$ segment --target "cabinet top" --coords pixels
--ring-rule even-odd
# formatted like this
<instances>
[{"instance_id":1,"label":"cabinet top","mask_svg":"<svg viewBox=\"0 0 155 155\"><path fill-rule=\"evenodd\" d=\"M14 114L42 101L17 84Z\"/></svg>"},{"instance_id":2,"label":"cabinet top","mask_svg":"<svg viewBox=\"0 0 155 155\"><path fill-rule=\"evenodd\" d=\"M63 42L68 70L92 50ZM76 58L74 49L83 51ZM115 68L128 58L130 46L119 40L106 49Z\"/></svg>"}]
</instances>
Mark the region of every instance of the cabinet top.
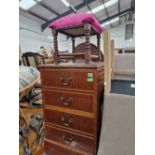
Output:
<instances>
[{"instance_id":1,"label":"cabinet top","mask_svg":"<svg viewBox=\"0 0 155 155\"><path fill-rule=\"evenodd\" d=\"M90 69L103 68L104 64L104 62L90 62L89 64L85 64L85 62L75 62L77 63L72 62L68 62L66 63L52 64L45 64L39 65L39 69L44 68L77 68L82 69L89 68Z\"/></svg>"}]
</instances>

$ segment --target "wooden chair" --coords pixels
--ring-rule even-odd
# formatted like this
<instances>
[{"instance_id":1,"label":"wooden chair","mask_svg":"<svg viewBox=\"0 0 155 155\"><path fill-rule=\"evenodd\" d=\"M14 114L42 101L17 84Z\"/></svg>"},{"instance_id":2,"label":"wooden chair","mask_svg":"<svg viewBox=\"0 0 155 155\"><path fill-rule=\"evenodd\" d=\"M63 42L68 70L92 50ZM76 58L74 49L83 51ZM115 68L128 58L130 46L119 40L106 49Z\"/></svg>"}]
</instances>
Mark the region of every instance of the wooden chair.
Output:
<instances>
[{"instance_id":1,"label":"wooden chair","mask_svg":"<svg viewBox=\"0 0 155 155\"><path fill-rule=\"evenodd\" d=\"M41 64L45 64L45 61L43 56L38 53L31 52L27 52L23 54L22 58L25 66L32 66L36 68L37 68L37 66Z\"/></svg>"},{"instance_id":2,"label":"wooden chair","mask_svg":"<svg viewBox=\"0 0 155 155\"><path fill-rule=\"evenodd\" d=\"M90 44L90 57L92 61L100 61L100 58L99 54L101 54L101 61L103 61L103 55L101 51L98 52L98 47L95 45L91 43ZM85 49L85 43L82 43L80 44L75 47L75 51L73 52L78 53L84 53Z\"/></svg>"}]
</instances>

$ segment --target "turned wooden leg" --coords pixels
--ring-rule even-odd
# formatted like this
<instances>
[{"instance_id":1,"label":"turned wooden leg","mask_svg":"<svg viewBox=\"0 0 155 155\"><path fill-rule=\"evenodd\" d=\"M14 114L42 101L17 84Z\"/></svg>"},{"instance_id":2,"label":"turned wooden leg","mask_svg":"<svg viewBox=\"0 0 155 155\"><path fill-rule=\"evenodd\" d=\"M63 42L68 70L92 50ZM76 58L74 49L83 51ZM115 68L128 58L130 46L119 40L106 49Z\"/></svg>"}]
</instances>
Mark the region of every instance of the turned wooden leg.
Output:
<instances>
[{"instance_id":1,"label":"turned wooden leg","mask_svg":"<svg viewBox=\"0 0 155 155\"><path fill-rule=\"evenodd\" d=\"M54 61L57 65L59 62L58 51L58 47L57 38L58 32L54 29L52 29L53 36L54 40L54 46L53 44L54 50L54 55L53 53Z\"/></svg>"},{"instance_id":2,"label":"turned wooden leg","mask_svg":"<svg viewBox=\"0 0 155 155\"><path fill-rule=\"evenodd\" d=\"M85 23L84 25L85 37L85 61L88 65L90 62L90 54L91 56L90 47L90 24L89 23Z\"/></svg>"}]
</instances>

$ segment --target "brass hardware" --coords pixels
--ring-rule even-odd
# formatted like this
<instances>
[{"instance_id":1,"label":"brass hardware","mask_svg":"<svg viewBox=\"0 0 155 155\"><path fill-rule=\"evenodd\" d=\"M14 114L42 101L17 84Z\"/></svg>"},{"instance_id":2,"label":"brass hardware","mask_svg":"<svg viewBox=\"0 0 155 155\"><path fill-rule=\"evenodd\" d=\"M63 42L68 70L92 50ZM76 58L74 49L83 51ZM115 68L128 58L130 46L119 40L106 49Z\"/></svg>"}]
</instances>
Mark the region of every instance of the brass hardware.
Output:
<instances>
[{"instance_id":1,"label":"brass hardware","mask_svg":"<svg viewBox=\"0 0 155 155\"><path fill-rule=\"evenodd\" d=\"M61 85L66 86L70 85L70 84L72 81L72 76L71 78L69 74L68 76L66 72L63 72L60 78Z\"/></svg>"},{"instance_id":2,"label":"brass hardware","mask_svg":"<svg viewBox=\"0 0 155 155\"><path fill-rule=\"evenodd\" d=\"M65 101L64 97L62 96L60 97L60 101L63 105L67 106L71 105L73 99L72 98L71 96L68 100L69 101Z\"/></svg>"},{"instance_id":3,"label":"brass hardware","mask_svg":"<svg viewBox=\"0 0 155 155\"><path fill-rule=\"evenodd\" d=\"M66 116L62 116L61 119L62 122L64 126L69 127L70 127L72 123L72 119L70 118L66 118L70 116L67 115Z\"/></svg>"},{"instance_id":4,"label":"brass hardware","mask_svg":"<svg viewBox=\"0 0 155 155\"><path fill-rule=\"evenodd\" d=\"M66 144L71 144L73 140L73 138L70 138L65 135L64 133L62 136L62 138Z\"/></svg>"},{"instance_id":5,"label":"brass hardware","mask_svg":"<svg viewBox=\"0 0 155 155\"><path fill-rule=\"evenodd\" d=\"M63 78L65 77L60 77L60 79L61 85L66 86L70 85L70 84L72 81L72 77L71 77L67 79Z\"/></svg>"}]
</instances>

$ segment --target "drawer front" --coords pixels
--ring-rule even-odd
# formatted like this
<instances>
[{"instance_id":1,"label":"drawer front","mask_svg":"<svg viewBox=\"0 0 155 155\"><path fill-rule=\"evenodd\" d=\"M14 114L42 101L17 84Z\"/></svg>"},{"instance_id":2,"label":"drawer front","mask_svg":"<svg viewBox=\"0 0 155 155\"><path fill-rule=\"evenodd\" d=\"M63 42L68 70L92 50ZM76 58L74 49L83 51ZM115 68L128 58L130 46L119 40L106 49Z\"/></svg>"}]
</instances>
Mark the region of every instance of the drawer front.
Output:
<instances>
[{"instance_id":1,"label":"drawer front","mask_svg":"<svg viewBox=\"0 0 155 155\"><path fill-rule=\"evenodd\" d=\"M93 112L93 96L91 95L78 94L70 92L64 92L52 90L47 90L47 89L45 90L43 89L44 102L45 102L44 104L52 105L56 106L65 107L67 108L79 110L89 112Z\"/></svg>"},{"instance_id":2,"label":"drawer front","mask_svg":"<svg viewBox=\"0 0 155 155\"><path fill-rule=\"evenodd\" d=\"M94 88L94 84L95 78L93 72L85 71L72 71L68 70L66 71L62 70L58 71L50 70L42 70L41 72L42 86L54 87L69 88L78 89L89 90L93 90ZM94 77L90 79L90 77L88 80L88 76L92 76Z\"/></svg>"},{"instance_id":3,"label":"drawer front","mask_svg":"<svg viewBox=\"0 0 155 155\"><path fill-rule=\"evenodd\" d=\"M73 134L63 130L63 131L57 129L52 127L45 126L45 135L46 139L52 140L60 143L70 147L73 148L74 148L87 152L92 153L93 151L93 140L88 138L83 137L78 135Z\"/></svg>"},{"instance_id":4,"label":"drawer front","mask_svg":"<svg viewBox=\"0 0 155 155\"><path fill-rule=\"evenodd\" d=\"M47 122L54 123L54 124L70 128L71 129L79 130L87 133L93 134L93 119L79 116L74 115L65 113L52 110L48 110L46 109L44 110L45 116L45 122Z\"/></svg>"},{"instance_id":5,"label":"drawer front","mask_svg":"<svg viewBox=\"0 0 155 155\"><path fill-rule=\"evenodd\" d=\"M72 150L68 150L65 148L63 148L54 144L50 143L45 140L44 142L45 152L49 154L50 155L85 155L81 153L73 152Z\"/></svg>"}]
</instances>

